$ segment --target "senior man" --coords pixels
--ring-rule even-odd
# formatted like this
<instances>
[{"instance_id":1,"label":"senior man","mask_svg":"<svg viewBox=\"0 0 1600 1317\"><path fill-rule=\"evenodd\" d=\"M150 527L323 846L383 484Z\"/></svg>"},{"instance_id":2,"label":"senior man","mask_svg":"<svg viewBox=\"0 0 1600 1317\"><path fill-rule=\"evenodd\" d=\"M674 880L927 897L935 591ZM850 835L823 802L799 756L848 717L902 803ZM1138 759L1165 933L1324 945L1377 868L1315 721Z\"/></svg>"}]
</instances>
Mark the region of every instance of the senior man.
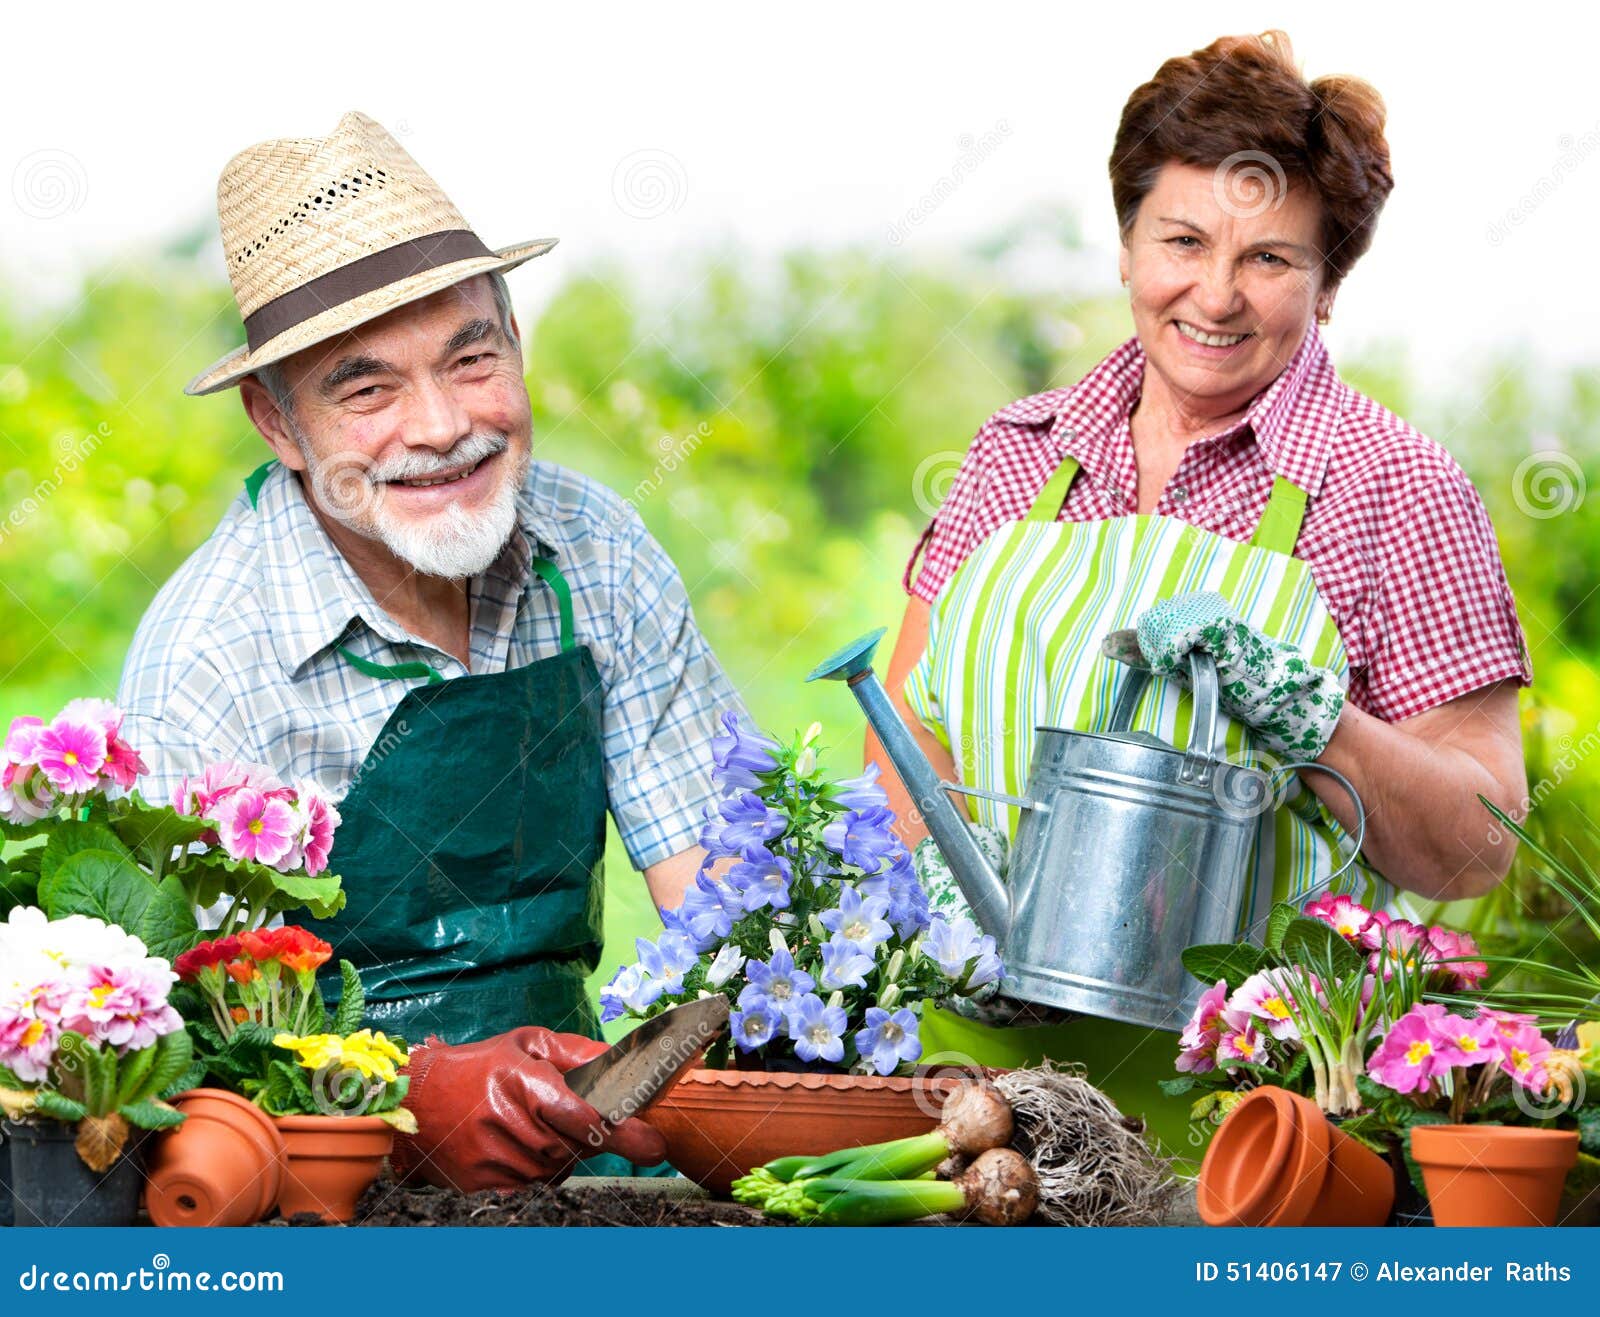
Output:
<instances>
[{"instance_id":1,"label":"senior man","mask_svg":"<svg viewBox=\"0 0 1600 1317\"><path fill-rule=\"evenodd\" d=\"M504 272L550 250L554 239L489 250L433 181L378 123L351 112L328 138L269 141L243 151L224 168L217 193L223 248L248 342L190 382L192 396L238 386L246 413L275 456L251 476L214 533L165 585L142 620L125 665L119 699L162 794L219 757L264 765L285 780L312 779L340 804L331 868L343 877L348 904L337 918L312 925L364 973L370 1022L413 1041L409 1100L421 1132L397 1146L397 1169L467 1190L560 1176L598 1146L645 1165L662 1159L660 1135L637 1119L609 1129L563 1084L562 1073L603 1049L584 984L602 949L602 861L608 808L658 907L677 905L703 854L695 844L703 806L716 796L707 771L716 716L739 702L695 622L677 569L623 498L573 471L531 459L531 410Z\"/></svg>"}]
</instances>

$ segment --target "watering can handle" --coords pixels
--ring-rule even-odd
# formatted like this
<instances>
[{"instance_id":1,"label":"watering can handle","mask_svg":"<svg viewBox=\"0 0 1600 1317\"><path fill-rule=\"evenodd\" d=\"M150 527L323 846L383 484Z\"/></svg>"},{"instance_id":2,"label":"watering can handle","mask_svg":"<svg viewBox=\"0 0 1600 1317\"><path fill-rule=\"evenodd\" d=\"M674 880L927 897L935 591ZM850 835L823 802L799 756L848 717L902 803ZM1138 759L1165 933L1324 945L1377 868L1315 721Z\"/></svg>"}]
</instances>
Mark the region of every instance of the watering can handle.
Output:
<instances>
[{"instance_id":1,"label":"watering can handle","mask_svg":"<svg viewBox=\"0 0 1600 1317\"><path fill-rule=\"evenodd\" d=\"M1272 776L1295 770L1310 770L1323 773L1335 779L1349 796L1355 808L1357 824L1354 843L1349 854L1331 875L1295 897L1296 901L1302 901L1332 886L1352 867L1358 858L1364 843L1366 828L1366 814L1363 803L1356 789L1343 774L1325 765L1309 761L1299 761L1276 766L1269 771ZM1267 916L1254 922L1245 932L1246 941L1271 917Z\"/></svg>"},{"instance_id":2,"label":"watering can handle","mask_svg":"<svg viewBox=\"0 0 1600 1317\"><path fill-rule=\"evenodd\" d=\"M1193 703L1193 716L1186 749L1185 779L1199 777L1202 786L1210 778L1203 761L1215 759L1219 724L1219 690L1214 658L1203 650L1193 649L1187 654ZM1130 731L1137 706L1152 673L1147 666L1129 664L1129 673L1119 692L1108 729L1110 734L1121 734Z\"/></svg>"}]
</instances>

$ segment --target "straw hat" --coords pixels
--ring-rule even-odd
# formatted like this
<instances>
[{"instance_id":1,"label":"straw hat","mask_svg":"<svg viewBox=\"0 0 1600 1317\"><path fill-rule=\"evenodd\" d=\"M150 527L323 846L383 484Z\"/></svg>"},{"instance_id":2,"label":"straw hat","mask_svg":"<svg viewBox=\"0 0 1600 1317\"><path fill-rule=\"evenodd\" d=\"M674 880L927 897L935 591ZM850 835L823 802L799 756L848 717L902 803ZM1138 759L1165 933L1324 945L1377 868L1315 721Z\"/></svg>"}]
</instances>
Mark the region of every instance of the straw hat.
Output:
<instances>
[{"instance_id":1,"label":"straw hat","mask_svg":"<svg viewBox=\"0 0 1600 1317\"><path fill-rule=\"evenodd\" d=\"M480 240L441 189L380 124L358 112L345 114L329 137L273 140L249 147L227 163L218 183L218 213L228 271L248 341L194 378L184 389L188 395L204 395L232 386L253 371L474 275L508 270L553 248L556 239L538 239L493 251Z\"/></svg>"}]
</instances>

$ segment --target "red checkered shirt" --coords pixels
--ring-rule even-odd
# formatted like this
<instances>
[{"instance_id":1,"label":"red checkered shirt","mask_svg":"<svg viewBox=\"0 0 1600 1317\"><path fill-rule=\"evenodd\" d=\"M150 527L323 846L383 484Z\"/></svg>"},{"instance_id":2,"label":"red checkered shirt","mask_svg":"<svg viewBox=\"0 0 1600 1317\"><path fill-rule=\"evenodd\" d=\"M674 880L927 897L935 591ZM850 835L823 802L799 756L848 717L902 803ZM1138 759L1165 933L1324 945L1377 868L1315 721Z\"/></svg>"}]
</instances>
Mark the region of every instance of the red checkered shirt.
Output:
<instances>
[{"instance_id":1,"label":"red checkered shirt","mask_svg":"<svg viewBox=\"0 0 1600 1317\"><path fill-rule=\"evenodd\" d=\"M1314 325L1288 365L1231 427L1190 445L1154 510L1239 542L1252 537L1277 474L1304 488L1310 497L1295 554L1307 563L1349 653L1351 701L1375 716L1394 723L1508 677L1529 685L1533 674L1491 523L1474 486L1445 449L1339 379ZM1136 337L1122 344L1075 385L1019 400L989 417L974 439L945 498L913 554L904 578L908 592L930 603L968 555L994 530L1023 516L1051 473L1068 453L1082 464L1060 515L1068 522L1091 521L1134 513L1137 472L1129 419L1142 387L1145 356Z\"/></svg>"}]
</instances>

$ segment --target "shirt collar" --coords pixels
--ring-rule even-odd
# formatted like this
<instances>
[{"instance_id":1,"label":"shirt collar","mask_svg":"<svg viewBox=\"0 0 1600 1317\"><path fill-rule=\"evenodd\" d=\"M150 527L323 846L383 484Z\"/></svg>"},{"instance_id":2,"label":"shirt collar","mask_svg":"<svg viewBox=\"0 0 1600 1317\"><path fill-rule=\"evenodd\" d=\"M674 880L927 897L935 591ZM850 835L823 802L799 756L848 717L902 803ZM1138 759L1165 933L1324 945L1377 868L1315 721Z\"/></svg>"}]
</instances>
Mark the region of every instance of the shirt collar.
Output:
<instances>
[{"instance_id":1,"label":"shirt collar","mask_svg":"<svg viewBox=\"0 0 1600 1317\"><path fill-rule=\"evenodd\" d=\"M1335 376L1328 352L1314 323L1283 370L1254 399L1239 422L1209 439L1220 439L1248 428L1268 469L1315 496L1327 470L1340 410L1329 395ZM1141 392L1146 356L1136 336L1119 346L1086 376L1062 395L1049 436L1061 452L1084 462L1092 450L1108 445L1127 419Z\"/></svg>"},{"instance_id":2,"label":"shirt collar","mask_svg":"<svg viewBox=\"0 0 1600 1317\"><path fill-rule=\"evenodd\" d=\"M263 551L263 587L274 650L285 672L291 677L315 655L338 641L356 620L391 644L421 644L383 610L369 589L335 545L307 503L298 475L279 463L259 489L256 505ZM532 555L557 556L550 531L520 490L517 498L518 524L504 551L489 570L517 584L519 591L528 585Z\"/></svg>"}]
</instances>

